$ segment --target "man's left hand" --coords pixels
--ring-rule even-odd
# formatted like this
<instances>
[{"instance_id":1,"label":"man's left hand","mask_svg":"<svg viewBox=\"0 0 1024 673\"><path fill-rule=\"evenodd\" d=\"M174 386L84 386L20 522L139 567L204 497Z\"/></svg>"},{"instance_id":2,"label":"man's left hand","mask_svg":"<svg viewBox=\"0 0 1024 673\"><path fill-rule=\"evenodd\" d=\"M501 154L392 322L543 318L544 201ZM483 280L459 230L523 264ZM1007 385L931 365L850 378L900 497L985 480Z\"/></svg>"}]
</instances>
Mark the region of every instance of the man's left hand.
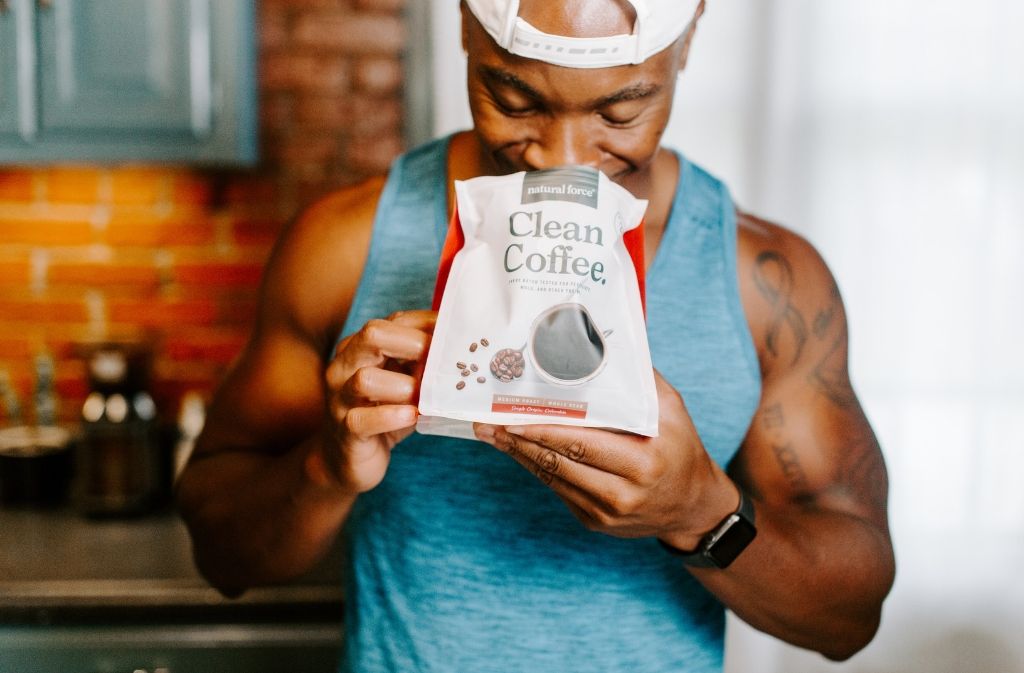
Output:
<instances>
[{"instance_id":1,"label":"man's left hand","mask_svg":"<svg viewBox=\"0 0 1024 673\"><path fill-rule=\"evenodd\" d=\"M552 489L587 528L626 538L657 536L672 546L687 550L696 548L702 536L738 507L738 489L706 452L680 395L655 371L659 405L659 437L651 438L593 428L558 425L499 426L475 423L476 437L508 454Z\"/></svg>"}]
</instances>

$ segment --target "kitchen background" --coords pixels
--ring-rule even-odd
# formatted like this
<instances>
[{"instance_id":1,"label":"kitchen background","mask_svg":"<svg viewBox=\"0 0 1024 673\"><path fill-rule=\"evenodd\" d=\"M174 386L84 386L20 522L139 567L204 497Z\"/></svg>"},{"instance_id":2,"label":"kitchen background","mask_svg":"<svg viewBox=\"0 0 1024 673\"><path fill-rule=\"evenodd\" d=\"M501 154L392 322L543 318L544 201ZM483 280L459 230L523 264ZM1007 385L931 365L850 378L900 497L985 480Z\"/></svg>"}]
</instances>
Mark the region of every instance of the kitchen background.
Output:
<instances>
[{"instance_id":1,"label":"kitchen background","mask_svg":"<svg viewBox=\"0 0 1024 673\"><path fill-rule=\"evenodd\" d=\"M6 369L22 399L29 400L35 380L34 356L44 353L54 357L61 420L76 420L88 390L85 363L76 345L105 338L154 340L155 352L152 385L159 409L173 416L185 391L207 394L243 343L253 313L260 271L280 227L304 205L330 189L383 171L403 146L403 53L407 32L402 16L403 0L264 0L258 4L259 160L255 168L227 169L196 168L188 165L53 163L43 166L11 166L12 149L0 145L0 369Z\"/></svg>"},{"instance_id":2,"label":"kitchen background","mask_svg":"<svg viewBox=\"0 0 1024 673\"><path fill-rule=\"evenodd\" d=\"M853 378L885 449L892 484L891 505L899 573L877 640L851 661L834 665L730 622L727 670L766 673L1024 673L1024 585L1018 579L1024 560L1024 444L1024 354L1013 335L1024 333L1024 78L1015 75L1024 59L1024 5L1013 0L907 0L898 4L883 0L709 0L666 140L728 181L741 206L796 228L819 247L837 275L850 314ZM86 345L102 339L143 340L155 349L150 388L162 417L174 422L187 392L204 399L242 345L253 313L260 272L276 233L303 205L332 188L378 172L405 146L467 125L456 0L261 0L256 6L259 158L254 167L197 166L190 162L12 162L0 142L0 360L30 417L42 353L53 359L60 420L74 424L90 391ZM0 513L0 615L0 663L13 642L50 646L57 636L96 649L104 633L83 630L66 606L99 605L112 622L136 617L97 597L95 572L36 573L64 584L55 594L13 559L27 554L62 562L95 542L160 548L165 560L123 569L112 559L107 574L131 588L148 620L169 629L168 604L177 611L176 629L191 620L205 620L204 630L177 634L201 642L200 634L244 622L248 629L217 633L236 645L241 662L260 608L317 604L315 614L300 613L324 636L315 643L259 635L286 648L319 647L326 662L337 639L327 628L340 597L328 592L329 572L286 595L257 594L242 612L224 610L187 570L187 546L173 520L152 515L155 528L123 521L91 522L83 533L74 514L57 514L56 533L46 535L21 515ZM148 661L174 661L173 648L140 631L130 649L155 653Z\"/></svg>"}]
</instances>

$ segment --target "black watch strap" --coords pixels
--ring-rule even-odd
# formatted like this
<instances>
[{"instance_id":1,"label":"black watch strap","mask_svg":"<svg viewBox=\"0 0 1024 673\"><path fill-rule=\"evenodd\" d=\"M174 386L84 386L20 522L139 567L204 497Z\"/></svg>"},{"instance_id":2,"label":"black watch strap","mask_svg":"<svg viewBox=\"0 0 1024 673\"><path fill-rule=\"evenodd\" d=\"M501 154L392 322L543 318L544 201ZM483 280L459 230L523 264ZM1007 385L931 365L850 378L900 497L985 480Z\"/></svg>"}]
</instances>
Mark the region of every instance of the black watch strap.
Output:
<instances>
[{"instance_id":1,"label":"black watch strap","mask_svg":"<svg viewBox=\"0 0 1024 673\"><path fill-rule=\"evenodd\" d=\"M752 541L756 535L756 529L754 523L754 504L742 489L738 489L740 497L739 505L736 511L725 518L711 531L703 537L695 551L684 551L670 545L659 539L661 546L669 552L682 558L685 564L695 567L713 567L723 569L729 566L732 562Z\"/></svg>"}]
</instances>

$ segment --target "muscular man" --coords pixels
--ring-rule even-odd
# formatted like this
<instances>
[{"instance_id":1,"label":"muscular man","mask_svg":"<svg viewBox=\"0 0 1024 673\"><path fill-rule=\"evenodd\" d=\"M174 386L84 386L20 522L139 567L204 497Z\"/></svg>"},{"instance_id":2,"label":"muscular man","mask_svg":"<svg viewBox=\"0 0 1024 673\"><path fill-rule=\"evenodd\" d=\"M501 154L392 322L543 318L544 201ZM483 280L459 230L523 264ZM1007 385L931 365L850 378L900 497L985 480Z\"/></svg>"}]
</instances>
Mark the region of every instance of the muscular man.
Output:
<instances>
[{"instance_id":1,"label":"muscular man","mask_svg":"<svg viewBox=\"0 0 1024 673\"><path fill-rule=\"evenodd\" d=\"M314 205L284 232L266 269L260 313L249 344L217 394L178 493L202 573L226 595L296 576L315 564L343 530L348 544L345 671L716 671L722 667L724 605L758 629L836 660L850 657L872 639L895 571L886 513L887 479L879 447L851 387L847 370L846 315L834 280L814 248L792 232L737 211L721 183L660 143L677 81L704 6L702 0L465 0L462 15L474 129L427 144L398 160L387 177L339 191ZM456 179L565 165L595 166L650 204L646 217L648 329L659 392L660 418L658 438L552 425L519 428L477 425L478 442L415 434L417 370L428 349L434 318L428 307ZM715 556L709 535L739 522L757 529Z\"/></svg>"}]
</instances>

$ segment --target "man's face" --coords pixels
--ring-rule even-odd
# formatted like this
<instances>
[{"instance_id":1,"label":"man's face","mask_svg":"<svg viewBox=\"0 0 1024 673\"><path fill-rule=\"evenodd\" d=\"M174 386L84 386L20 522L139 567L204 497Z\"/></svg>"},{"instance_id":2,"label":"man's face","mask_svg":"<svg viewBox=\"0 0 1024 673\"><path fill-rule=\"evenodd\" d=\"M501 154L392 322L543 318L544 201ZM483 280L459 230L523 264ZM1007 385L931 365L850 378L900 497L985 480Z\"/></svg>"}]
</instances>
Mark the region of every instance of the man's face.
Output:
<instances>
[{"instance_id":1,"label":"man's face","mask_svg":"<svg viewBox=\"0 0 1024 673\"><path fill-rule=\"evenodd\" d=\"M513 55L496 45L470 11L463 5L464 39L468 57L468 93L476 131L485 151L498 172L513 172L573 164L597 167L619 183L646 169L654 157L670 115L676 77L684 59L683 39L638 65L590 69L568 68ZM568 36L593 37L632 32L633 17L609 0L578 0L574 3L530 2L523 0L520 15L542 31ZM605 11L585 13L577 10L591 2Z\"/></svg>"}]
</instances>

